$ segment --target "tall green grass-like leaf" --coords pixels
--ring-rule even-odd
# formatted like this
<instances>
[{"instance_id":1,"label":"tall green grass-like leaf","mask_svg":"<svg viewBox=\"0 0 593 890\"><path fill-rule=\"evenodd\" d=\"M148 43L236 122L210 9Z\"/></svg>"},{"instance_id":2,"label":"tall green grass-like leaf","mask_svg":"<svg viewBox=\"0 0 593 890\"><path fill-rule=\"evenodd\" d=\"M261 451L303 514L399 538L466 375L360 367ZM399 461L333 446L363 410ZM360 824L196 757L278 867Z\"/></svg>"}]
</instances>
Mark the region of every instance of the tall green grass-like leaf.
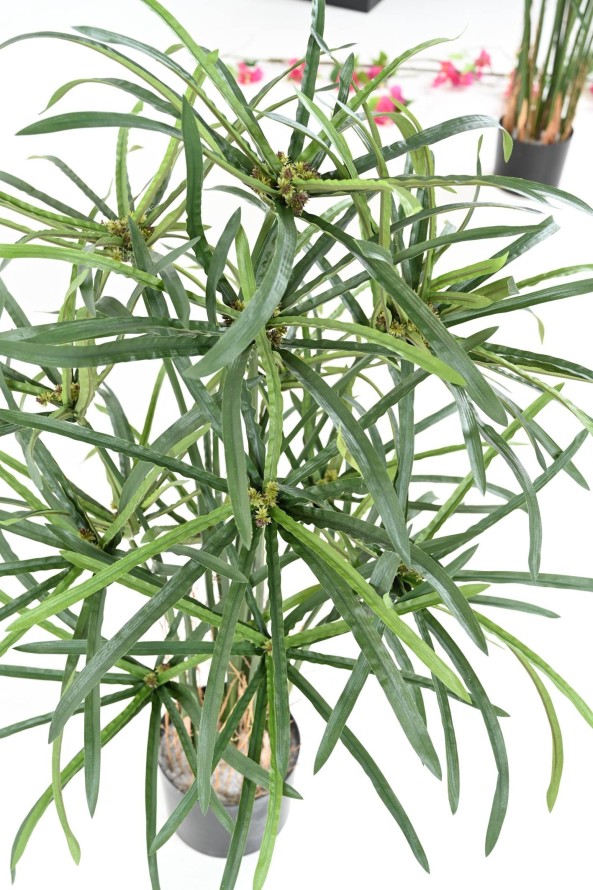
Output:
<instances>
[{"instance_id":1,"label":"tall green grass-like leaf","mask_svg":"<svg viewBox=\"0 0 593 890\"><path fill-rule=\"evenodd\" d=\"M305 59L305 66L301 88L304 95L312 99L316 88L321 51L317 37L323 37L325 22L325 0L312 0L311 15L311 29ZM292 159L296 159L302 152L304 140L304 134L295 129L292 134L288 152L288 156ZM301 102L297 107L296 122L304 126L308 125L309 111Z\"/></svg>"},{"instance_id":2,"label":"tall green grass-like leaf","mask_svg":"<svg viewBox=\"0 0 593 890\"><path fill-rule=\"evenodd\" d=\"M249 353L245 352L234 361L227 369L222 401L222 427L227 478L229 482L230 495L235 521L243 544L246 548L250 548L252 537L252 519L248 491L249 485L241 422L241 397L245 368Z\"/></svg>"},{"instance_id":3,"label":"tall green grass-like leaf","mask_svg":"<svg viewBox=\"0 0 593 890\"><path fill-rule=\"evenodd\" d=\"M277 236L274 253L263 278L248 305L234 322L230 328L196 365L185 375L191 378L207 376L228 365L250 345L272 316L280 302L287 284L294 257L296 241L296 229L293 216L288 209L279 208Z\"/></svg>"},{"instance_id":4,"label":"tall green grass-like leaf","mask_svg":"<svg viewBox=\"0 0 593 890\"><path fill-rule=\"evenodd\" d=\"M507 812L509 789L509 772L507 751L500 726L492 705L483 687L469 663L459 648L437 620L429 613L425 613L424 620L430 632L445 650L461 674L469 689L473 699L481 711L492 748L498 775L486 836L485 848L486 856L490 853L496 844Z\"/></svg>"},{"instance_id":5,"label":"tall green grass-like leaf","mask_svg":"<svg viewBox=\"0 0 593 890\"><path fill-rule=\"evenodd\" d=\"M149 851L156 832L157 804L158 774L158 764L161 733L161 706L159 697L154 696L151 708L147 747L145 785L146 821L146 839L147 849ZM148 866L152 890L161 890L156 854L148 852Z\"/></svg>"},{"instance_id":6,"label":"tall green grass-like leaf","mask_svg":"<svg viewBox=\"0 0 593 890\"><path fill-rule=\"evenodd\" d=\"M183 568L179 569L154 597L147 603L105 644L73 682L57 706L50 730L50 734L52 738L59 733L79 703L100 680L103 675L151 626L188 592L194 582L204 571L203 567L190 561ZM230 542L229 528L218 531L221 549ZM207 546L213 550L218 544L214 535Z\"/></svg>"},{"instance_id":7,"label":"tall green grass-like leaf","mask_svg":"<svg viewBox=\"0 0 593 890\"><path fill-rule=\"evenodd\" d=\"M371 781L379 797L398 824L416 859L425 870L429 871L428 861L425 852L417 835L407 815L386 779L369 753L349 729L345 728L342 733L341 738L346 748L358 762ZM289 677L294 684L309 700L315 709L326 722L331 713L331 708L313 687L294 667L289 666Z\"/></svg>"},{"instance_id":8,"label":"tall green grass-like leaf","mask_svg":"<svg viewBox=\"0 0 593 890\"><path fill-rule=\"evenodd\" d=\"M336 426L341 428L344 441L356 460L395 549L399 552L404 561L409 561L409 541L402 509L382 461L347 407L319 375L299 359L283 350L281 358L292 372L311 393L320 406L327 412Z\"/></svg>"}]
</instances>

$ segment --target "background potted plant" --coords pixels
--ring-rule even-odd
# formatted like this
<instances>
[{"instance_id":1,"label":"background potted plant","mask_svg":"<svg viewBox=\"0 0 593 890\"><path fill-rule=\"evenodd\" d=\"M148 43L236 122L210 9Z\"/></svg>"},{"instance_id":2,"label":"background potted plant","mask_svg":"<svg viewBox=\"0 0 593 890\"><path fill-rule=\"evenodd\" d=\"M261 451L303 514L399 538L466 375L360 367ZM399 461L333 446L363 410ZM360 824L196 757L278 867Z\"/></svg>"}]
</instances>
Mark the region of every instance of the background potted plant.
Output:
<instances>
[{"instance_id":1,"label":"background potted plant","mask_svg":"<svg viewBox=\"0 0 593 890\"><path fill-rule=\"evenodd\" d=\"M340 64L340 79L328 110L326 91L316 97L318 59L331 53L322 39L323 3L314 4L304 77L294 95L271 101L272 81L248 103L217 53L205 50L157 0L144 0L184 45L190 66L133 38L90 27L51 36L81 44L125 67L135 80L104 79L139 100L132 113L84 111L49 116L21 131L30 135L97 126L118 130L115 198L103 199L64 162L51 158L93 206L82 211L7 173L0 201L18 241L0 245L7 278L19 261L56 260L69 270L54 322L33 325L3 280L0 285L6 324L0 339L1 434L23 453L3 452L2 570L24 588L14 596L3 593L0 676L57 680L62 692L54 711L3 727L2 737L50 723L52 783L26 816L13 843L13 875L38 820L53 801L74 859L81 854L64 807L63 787L83 769L90 813L97 803L102 748L147 709L146 834L151 887L159 888L157 851L172 835L206 813L229 830L227 856L221 888L235 887L244 851L260 846L254 886L263 887L285 809L298 741L288 702L294 686L327 724L314 766L320 770L340 740L363 769L424 869L428 858L412 823L372 755L346 724L368 678L374 676L420 761L438 778L444 773L425 719L424 696L435 696L443 724L449 801L455 812L460 790L454 707L470 706L485 723L498 775L486 836L486 853L498 840L508 803L509 773L499 705L491 702L472 664L473 653L488 651L487 636L510 649L533 680L552 727L554 757L547 804L554 805L562 771L559 728L547 681L551 681L593 726L593 712L573 688L533 650L482 611L495 607L549 615L536 605L485 593L492 581L593 590L593 579L539 572L542 535L537 493L560 474L587 486L573 460L593 424L546 376L591 381L592 371L562 358L501 344L480 319L593 290L590 278L538 287L564 268L517 284L508 267L557 228L551 220L472 195L436 200L438 186L512 186L533 200L556 199L590 213L579 199L546 186L477 173L437 174L430 146L442 139L499 123L483 116L466 116L424 130L407 107L391 113L402 139L383 146L369 103L375 90L426 43L388 63L369 83L351 92L353 55ZM486 571L473 559L482 534L516 510L525 510L529 524L528 571ZM137 195L132 188L128 136L130 128L165 134L168 144L155 174ZM190 783L164 825L157 825L158 764L171 782L179 749ZM552 403L563 405L585 428L563 449L541 423L541 413ZM309 663L345 672L344 688L333 709L306 676ZM221 760L239 777L239 800L234 822L217 791L216 769ZM62 766L61 738L77 713L83 713L83 748ZM456 451L467 452L467 476L448 476L441 461ZM212 209L225 196L238 203L213 238ZM122 619L115 584L145 597ZM505 463L517 483L514 490L492 481L492 462ZM534 479L514 442L524 432L537 460ZM323 643L350 635L355 658L334 655ZM92 449L93 472L59 456L67 443L79 457ZM463 255L468 241L478 242L482 258L468 265ZM127 701L113 721L101 721L101 707ZM30 666L9 661L13 649L39 656ZM501 223L469 225L482 212L500 214ZM131 387L131 370L146 359L156 369L148 379L143 365ZM175 88L159 78L154 62L178 78ZM419 450L415 436L430 430L432 448ZM71 81L52 96L52 105L81 81ZM443 446L443 433L454 419L453 444ZM62 656L61 667L49 669L43 659ZM260 838L249 837L257 818L263 821ZM101 697L103 683L122 687ZM456 262L441 263L457 247ZM135 59L149 57L150 71Z\"/></svg>"},{"instance_id":2,"label":"background potted plant","mask_svg":"<svg viewBox=\"0 0 593 890\"><path fill-rule=\"evenodd\" d=\"M529 179L556 186L559 182L573 132L573 124L578 102L585 86L592 60L591 47L593 36L593 2L589 0L559 0L551 4L533 4L532 0L525 0L523 33L517 61L508 92L502 124L513 138L513 151L509 159L505 160L501 143L496 158L496 172Z\"/></svg>"},{"instance_id":3,"label":"background potted plant","mask_svg":"<svg viewBox=\"0 0 593 890\"><path fill-rule=\"evenodd\" d=\"M372 10L381 0L328 0L328 5L337 6L343 8L367 13Z\"/></svg>"}]
</instances>

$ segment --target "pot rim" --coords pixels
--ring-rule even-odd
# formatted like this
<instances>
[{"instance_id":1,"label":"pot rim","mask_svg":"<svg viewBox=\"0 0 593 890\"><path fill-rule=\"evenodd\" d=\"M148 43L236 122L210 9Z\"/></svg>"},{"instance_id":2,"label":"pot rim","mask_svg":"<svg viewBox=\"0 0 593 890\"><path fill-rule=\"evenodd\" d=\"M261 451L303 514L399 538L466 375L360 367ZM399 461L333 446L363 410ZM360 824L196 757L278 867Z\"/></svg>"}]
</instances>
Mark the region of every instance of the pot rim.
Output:
<instances>
[{"instance_id":1,"label":"pot rim","mask_svg":"<svg viewBox=\"0 0 593 890\"><path fill-rule=\"evenodd\" d=\"M291 738L294 737L296 743L294 747L296 752L293 763L290 766L284 778L285 783L294 772L298 763L300 753L301 741L301 737L298 724L291 712L290 715ZM161 774L175 789L180 794L184 796L188 792L180 790L173 780L167 773L161 764L159 756L158 763ZM218 798L225 808L236 808L239 802L235 803L228 803ZM256 799L261 800L269 796L269 791L265 788L264 792ZM163 714L161 721L161 741L163 734L163 724L165 715Z\"/></svg>"},{"instance_id":2,"label":"pot rim","mask_svg":"<svg viewBox=\"0 0 593 890\"><path fill-rule=\"evenodd\" d=\"M499 123L502 129L510 135L514 143L517 143L521 145L528 145L537 148L547 149L557 147L563 145L568 145L574 134L574 126L571 130L568 136L564 139L557 140L552 143L544 143L539 140L534 140L530 139L522 140L517 137L503 126L503 117L499 118Z\"/></svg>"}]
</instances>

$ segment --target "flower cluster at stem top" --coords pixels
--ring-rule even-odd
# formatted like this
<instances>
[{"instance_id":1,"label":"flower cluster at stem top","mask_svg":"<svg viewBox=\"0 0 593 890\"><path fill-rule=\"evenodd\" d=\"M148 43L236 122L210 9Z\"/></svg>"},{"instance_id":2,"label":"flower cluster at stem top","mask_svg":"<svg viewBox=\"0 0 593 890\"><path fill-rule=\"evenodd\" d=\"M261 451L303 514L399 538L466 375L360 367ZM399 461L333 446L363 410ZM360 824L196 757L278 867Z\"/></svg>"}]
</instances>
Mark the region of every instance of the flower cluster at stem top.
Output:
<instances>
[{"instance_id":1,"label":"flower cluster at stem top","mask_svg":"<svg viewBox=\"0 0 593 890\"><path fill-rule=\"evenodd\" d=\"M111 235L121 238L121 245L105 245L105 252L113 259L122 262L127 262L133 259L132 237L129 228L129 224L126 218L108 220L102 221L102 224ZM146 216L142 216L137 223L141 235L144 241L148 241L154 230L153 226L147 225L147 221Z\"/></svg>"},{"instance_id":2,"label":"flower cluster at stem top","mask_svg":"<svg viewBox=\"0 0 593 890\"><path fill-rule=\"evenodd\" d=\"M268 525L271 521L269 514L269 508L276 506L279 493L279 486L277 482L272 481L265 484L262 492L257 491L257 489L250 487L248 491L249 499L254 515L256 526L261 527Z\"/></svg>"},{"instance_id":3,"label":"flower cluster at stem top","mask_svg":"<svg viewBox=\"0 0 593 890\"><path fill-rule=\"evenodd\" d=\"M288 207L292 210L295 215L300 216L309 197L307 191L294 184L293 179L308 180L318 178L318 171L308 163L299 161L292 162L283 152L278 152L278 157L282 165L280 172L276 176L265 173L255 166L252 172L253 177L277 190Z\"/></svg>"}]
</instances>

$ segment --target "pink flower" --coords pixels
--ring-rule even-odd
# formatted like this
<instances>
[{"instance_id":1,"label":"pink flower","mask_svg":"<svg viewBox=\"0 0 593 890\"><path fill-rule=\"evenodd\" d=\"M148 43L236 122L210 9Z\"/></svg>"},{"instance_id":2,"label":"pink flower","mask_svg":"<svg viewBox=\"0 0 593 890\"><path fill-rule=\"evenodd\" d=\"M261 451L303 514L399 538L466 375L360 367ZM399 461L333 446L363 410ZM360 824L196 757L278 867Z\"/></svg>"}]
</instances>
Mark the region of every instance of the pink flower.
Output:
<instances>
[{"instance_id":1,"label":"pink flower","mask_svg":"<svg viewBox=\"0 0 593 890\"><path fill-rule=\"evenodd\" d=\"M374 111L379 112L386 112L391 113L397 110L391 98L387 95L383 95L377 100ZM388 125L392 123L391 117L377 116L375 119L376 123L381 126Z\"/></svg>"},{"instance_id":2,"label":"pink flower","mask_svg":"<svg viewBox=\"0 0 593 890\"><path fill-rule=\"evenodd\" d=\"M437 87L445 83L450 83L452 87L469 86L481 77L481 72L471 66L463 70L459 70L452 62L447 60L440 63L441 69L433 81L433 86Z\"/></svg>"},{"instance_id":3,"label":"pink flower","mask_svg":"<svg viewBox=\"0 0 593 890\"><path fill-rule=\"evenodd\" d=\"M404 97L402 89L399 85L395 85L390 88L390 95L395 101L405 105L409 104Z\"/></svg>"},{"instance_id":4,"label":"pink flower","mask_svg":"<svg viewBox=\"0 0 593 890\"><path fill-rule=\"evenodd\" d=\"M373 79L383 70L384 66L376 64L369 67L366 72L369 79Z\"/></svg>"},{"instance_id":5,"label":"pink flower","mask_svg":"<svg viewBox=\"0 0 593 890\"><path fill-rule=\"evenodd\" d=\"M433 86L439 86L444 83L450 82L454 86L458 86L461 75L459 71L451 61L447 60L440 63L442 68L433 82Z\"/></svg>"},{"instance_id":6,"label":"pink flower","mask_svg":"<svg viewBox=\"0 0 593 890\"><path fill-rule=\"evenodd\" d=\"M300 82L302 81L304 74L305 64L304 62L298 66L291 71L289 73L287 76L289 80ZM289 60L289 64L291 65L295 64L298 60L294 58Z\"/></svg>"},{"instance_id":7,"label":"pink flower","mask_svg":"<svg viewBox=\"0 0 593 890\"><path fill-rule=\"evenodd\" d=\"M475 68L491 67L491 57L488 52L484 49L482 49L479 55L474 62Z\"/></svg>"},{"instance_id":8,"label":"pink flower","mask_svg":"<svg viewBox=\"0 0 593 890\"><path fill-rule=\"evenodd\" d=\"M479 75L472 71L467 71L459 75L458 83L455 85L466 86L470 85L477 79L479 79Z\"/></svg>"},{"instance_id":9,"label":"pink flower","mask_svg":"<svg viewBox=\"0 0 593 890\"><path fill-rule=\"evenodd\" d=\"M264 73L261 67L256 64L251 64L244 61L238 62L237 80L241 85L256 83L264 78Z\"/></svg>"}]
</instances>

